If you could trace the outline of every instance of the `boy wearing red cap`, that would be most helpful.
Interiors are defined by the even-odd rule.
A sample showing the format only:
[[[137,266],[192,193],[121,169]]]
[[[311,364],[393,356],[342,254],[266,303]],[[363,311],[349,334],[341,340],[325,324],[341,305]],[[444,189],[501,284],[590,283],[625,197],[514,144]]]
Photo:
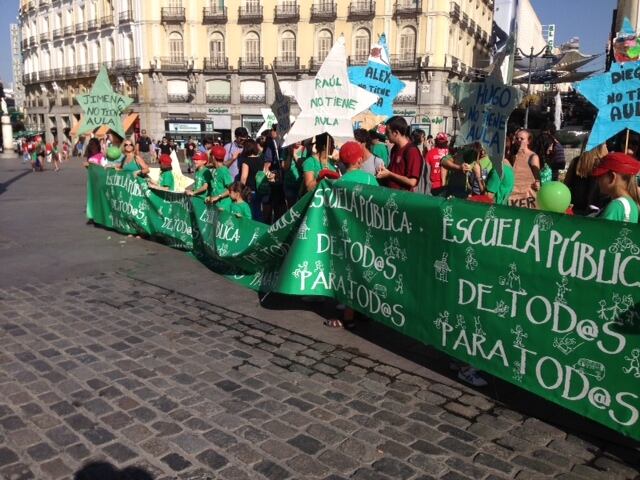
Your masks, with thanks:
[[[377,178],[370,174],[360,169],[364,161],[364,151],[360,143],[353,141],[348,141],[340,149],[339,153],[340,161],[346,165],[346,173],[335,183],[338,185],[345,183],[357,183],[378,186]]]
[[[159,179],[159,185],[149,179],[147,180],[151,187],[158,189],[169,191],[174,191],[175,186],[174,178],[172,170],[172,160],[170,155],[165,154],[161,154],[159,158],[160,167],[161,173]]]
[[[616,152],[607,154],[593,171],[592,176],[597,177],[598,185],[601,193],[611,198],[611,202],[606,207],[599,217],[609,220],[638,223],[638,207],[640,200],[636,176],[640,171],[640,162],[628,155]]]
[[[193,190],[191,191],[187,190],[185,193],[190,196],[196,195],[209,196],[211,193],[211,189],[213,178],[210,170],[206,166],[208,159],[208,155],[205,153],[199,152],[193,155],[193,160],[196,167]]]
[[[229,210],[231,206],[231,201],[228,189],[234,182],[228,167],[224,163],[226,152],[224,146],[216,145],[210,151],[214,167],[212,187],[211,192],[211,196],[207,198],[207,203],[215,203],[218,208],[222,210]]]

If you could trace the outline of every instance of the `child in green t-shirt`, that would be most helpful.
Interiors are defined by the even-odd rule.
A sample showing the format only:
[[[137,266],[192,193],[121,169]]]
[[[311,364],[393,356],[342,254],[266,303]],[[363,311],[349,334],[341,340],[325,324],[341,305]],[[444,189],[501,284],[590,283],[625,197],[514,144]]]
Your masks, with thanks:
[[[240,218],[245,218],[252,219],[251,208],[247,202],[249,199],[252,192],[250,188],[245,186],[242,182],[236,181],[228,188],[230,200],[233,202],[230,209],[230,213]]]
[[[598,186],[602,194],[610,197],[611,201],[600,214],[598,218],[633,223],[638,223],[640,197],[638,193],[638,187],[636,176],[640,171],[640,163],[634,158],[626,154],[614,152],[605,156],[591,174],[597,178]]]
[[[189,196],[193,196],[195,195],[207,197],[211,194],[213,177],[210,170],[205,166],[208,162],[208,155],[205,153],[199,152],[193,155],[193,160],[196,167],[193,190],[184,192]]]
[[[224,147],[220,146],[215,146],[210,150],[214,168],[213,171],[213,180],[211,194],[205,201],[210,204],[215,204],[219,210],[229,210],[231,206],[231,202],[228,189],[233,183],[233,179],[228,167],[224,165],[226,154]]]

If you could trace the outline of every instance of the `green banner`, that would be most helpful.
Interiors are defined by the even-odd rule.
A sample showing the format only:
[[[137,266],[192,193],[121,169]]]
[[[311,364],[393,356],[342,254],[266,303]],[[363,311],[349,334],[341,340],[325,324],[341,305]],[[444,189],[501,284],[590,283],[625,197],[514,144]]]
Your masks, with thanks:
[[[640,441],[640,380],[640,230],[639,226],[514,208],[443,199],[354,184],[337,185],[325,179],[273,225],[269,226],[222,212],[198,199],[149,189],[141,178],[91,165],[89,169],[87,215],[97,223],[125,233],[143,232],[173,246],[192,251],[213,269],[252,289],[290,294],[329,296],[404,334],[435,347],[463,361]]]

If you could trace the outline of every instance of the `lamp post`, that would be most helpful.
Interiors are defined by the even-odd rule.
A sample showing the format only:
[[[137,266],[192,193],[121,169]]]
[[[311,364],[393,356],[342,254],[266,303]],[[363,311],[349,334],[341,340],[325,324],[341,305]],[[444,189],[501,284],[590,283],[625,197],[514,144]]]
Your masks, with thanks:
[[[553,56],[548,45],[543,48],[543,49],[536,53],[535,54],[533,45],[530,49],[530,53],[527,55],[522,49],[518,48],[516,52],[518,56],[515,58],[518,59],[526,58],[529,60],[528,65],[528,72],[527,97],[527,101],[524,124],[524,128],[527,129],[528,127],[529,109],[530,99],[528,98],[530,94],[531,86],[532,62],[534,58],[542,57],[545,58],[553,58]]]

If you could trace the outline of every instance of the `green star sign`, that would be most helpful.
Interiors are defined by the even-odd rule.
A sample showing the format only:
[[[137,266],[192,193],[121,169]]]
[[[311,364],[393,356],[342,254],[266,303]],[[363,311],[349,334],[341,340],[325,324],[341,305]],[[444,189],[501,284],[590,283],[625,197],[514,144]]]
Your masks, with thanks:
[[[77,96],[76,98],[84,113],[78,135],[81,135],[104,125],[107,126],[124,139],[125,135],[121,119],[121,113],[134,101],[131,98],[115,93],[110,83],[106,67],[103,64],[90,93]]]

